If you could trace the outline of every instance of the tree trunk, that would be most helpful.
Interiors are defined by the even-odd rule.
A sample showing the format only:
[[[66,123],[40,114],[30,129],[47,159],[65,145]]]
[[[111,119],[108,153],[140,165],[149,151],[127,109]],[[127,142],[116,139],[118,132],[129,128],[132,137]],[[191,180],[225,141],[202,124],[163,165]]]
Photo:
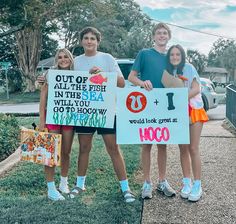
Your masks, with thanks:
[[[25,92],[31,92],[35,91],[36,71],[40,58],[42,43],[42,32],[40,24],[37,25],[39,26],[34,26],[35,28],[30,27],[26,28],[21,31],[20,31],[15,34],[18,48],[17,57],[18,66],[19,66],[26,81],[25,80],[26,87]]]

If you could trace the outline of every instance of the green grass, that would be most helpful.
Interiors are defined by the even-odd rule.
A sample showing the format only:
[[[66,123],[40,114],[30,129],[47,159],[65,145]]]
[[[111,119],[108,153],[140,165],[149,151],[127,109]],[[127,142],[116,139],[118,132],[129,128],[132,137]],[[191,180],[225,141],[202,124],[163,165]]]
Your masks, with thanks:
[[[16,118],[18,121],[20,126],[23,126],[27,128],[33,129],[32,124],[32,123],[36,123],[34,124],[39,125],[39,117],[16,117]]]
[[[92,151],[90,155],[90,162],[86,180],[86,192],[73,200],[67,200],[59,202],[52,202],[47,199],[46,194],[46,183],[44,177],[43,167],[38,165],[27,162],[21,162],[10,172],[4,177],[0,179],[0,223],[64,223],[97,223],[101,224],[120,223],[140,223],[142,208],[142,202],[138,196],[136,202],[129,204],[124,203],[123,198],[120,192],[119,185],[113,170],[111,161],[106,152],[101,136],[95,135],[94,138]],[[136,145],[123,145],[121,146],[126,164],[130,185],[134,193],[139,195],[141,186],[137,179],[137,174],[140,167],[140,147]],[[69,175],[69,181],[70,187],[73,187],[76,175],[76,163],[78,151],[78,145],[77,136],[75,136],[72,152],[71,164]],[[38,123],[38,118],[30,118],[18,118],[21,125],[30,126],[32,122]],[[57,168],[55,177],[57,185],[59,183],[60,169]]]
[[[39,102],[40,98],[40,91],[37,90],[37,91],[30,93],[13,93],[9,95],[9,100],[7,100],[6,93],[1,93],[0,91],[0,104],[11,104],[26,103]]]

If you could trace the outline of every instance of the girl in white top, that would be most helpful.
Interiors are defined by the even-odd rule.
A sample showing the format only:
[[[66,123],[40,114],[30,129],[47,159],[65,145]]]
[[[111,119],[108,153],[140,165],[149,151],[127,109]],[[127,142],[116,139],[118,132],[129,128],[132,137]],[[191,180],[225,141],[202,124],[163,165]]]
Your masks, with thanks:
[[[61,175],[59,188],[60,192],[56,189],[54,180],[55,166],[53,167],[45,166],[45,174],[47,182],[48,190],[48,198],[54,201],[63,200],[66,198],[60,193],[64,193],[68,194],[70,191],[68,185],[68,173],[70,161],[70,155],[73,138],[74,132],[74,126],[64,126],[60,125],[46,124],[46,112],[48,92],[48,84],[46,79],[41,89],[40,100],[40,106],[39,110],[40,114],[40,121],[39,128],[42,132],[46,127],[49,132],[58,133],[62,134],[62,139],[61,162]],[[73,61],[73,57],[71,53],[66,49],[59,49],[55,56],[55,60],[54,67],[55,69],[72,70],[74,65]]]
[[[194,66],[190,64],[185,62],[185,58],[186,58],[184,49],[179,45],[174,45],[169,48],[167,55],[167,72],[178,77],[183,80],[185,85],[188,89],[189,110],[190,122],[190,145],[179,145],[180,149],[181,167],[182,165],[183,175],[184,177],[182,181],[183,183],[183,187],[181,191],[181,196],[188,199],[190,201],[198,201],[202,195],[201,178],[201,160],[200,156],[199,147],[201,132],[203,125],[203,123],[207,121],[208,117],[203,107],[203,102],[201,96],[201,86],[199,76]],[[190,178],[190,164],[192,164],[192,170],[194,178],[193,187]]]

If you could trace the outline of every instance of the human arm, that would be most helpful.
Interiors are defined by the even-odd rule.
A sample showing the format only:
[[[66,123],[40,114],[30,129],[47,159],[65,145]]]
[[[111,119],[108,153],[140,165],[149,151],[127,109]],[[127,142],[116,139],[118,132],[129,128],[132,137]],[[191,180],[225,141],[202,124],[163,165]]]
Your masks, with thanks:
[[[200,93],[201,89],[200,85],[197,81],[196,78],[194,78],[191,84],[191,87],[188,94],[188,99],[190,99],[194,97],[195,96]]]
[[[120,68],[116,60],[110,55],[109,54],[110,64],[110,71],[118,73],[117,74],[117,87],[123,88],[125,85],[125,80],[122,73]]]
[[[46,121],[46,111],[47,101],[48,91],[48,87],[47,83],[44,83],[41,89],[40,96],[39,112],[40,116],[39,125],[39,130],[42,131],[44,130]]]
[[[123,75],[118,74],[117,79],[117,87],[123,88],[125,85],[125,81]]]
[[[199,75],[195,67],[191,64],[190,64],[185,68],[187,69],[184,75],[188,78],[188,80],[189,84],[187,85],[191,85],[189,87],[189,91],[188,98],[190,99],[192,98],[201,92],[201,84],[200,80]]]
[[[138,86],[142,87],[149,91],[153,89],[153,87],[151,81],[149,80],[142,81],[142,80],[138,78],[138,72],[134,70],[131,70],[131,71],[128,77],[128,80],[135,85]]]

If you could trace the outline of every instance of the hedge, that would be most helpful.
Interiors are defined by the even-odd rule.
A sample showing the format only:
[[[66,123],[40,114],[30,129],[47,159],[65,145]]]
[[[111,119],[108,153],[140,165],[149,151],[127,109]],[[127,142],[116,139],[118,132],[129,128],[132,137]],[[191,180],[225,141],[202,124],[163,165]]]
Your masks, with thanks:
[[[10,155],[15,151],[19,144],[20,129],[19,126],[18,122],[14,116],[7,115],[0,113],[0,161],[4,160],[6,158]]]

